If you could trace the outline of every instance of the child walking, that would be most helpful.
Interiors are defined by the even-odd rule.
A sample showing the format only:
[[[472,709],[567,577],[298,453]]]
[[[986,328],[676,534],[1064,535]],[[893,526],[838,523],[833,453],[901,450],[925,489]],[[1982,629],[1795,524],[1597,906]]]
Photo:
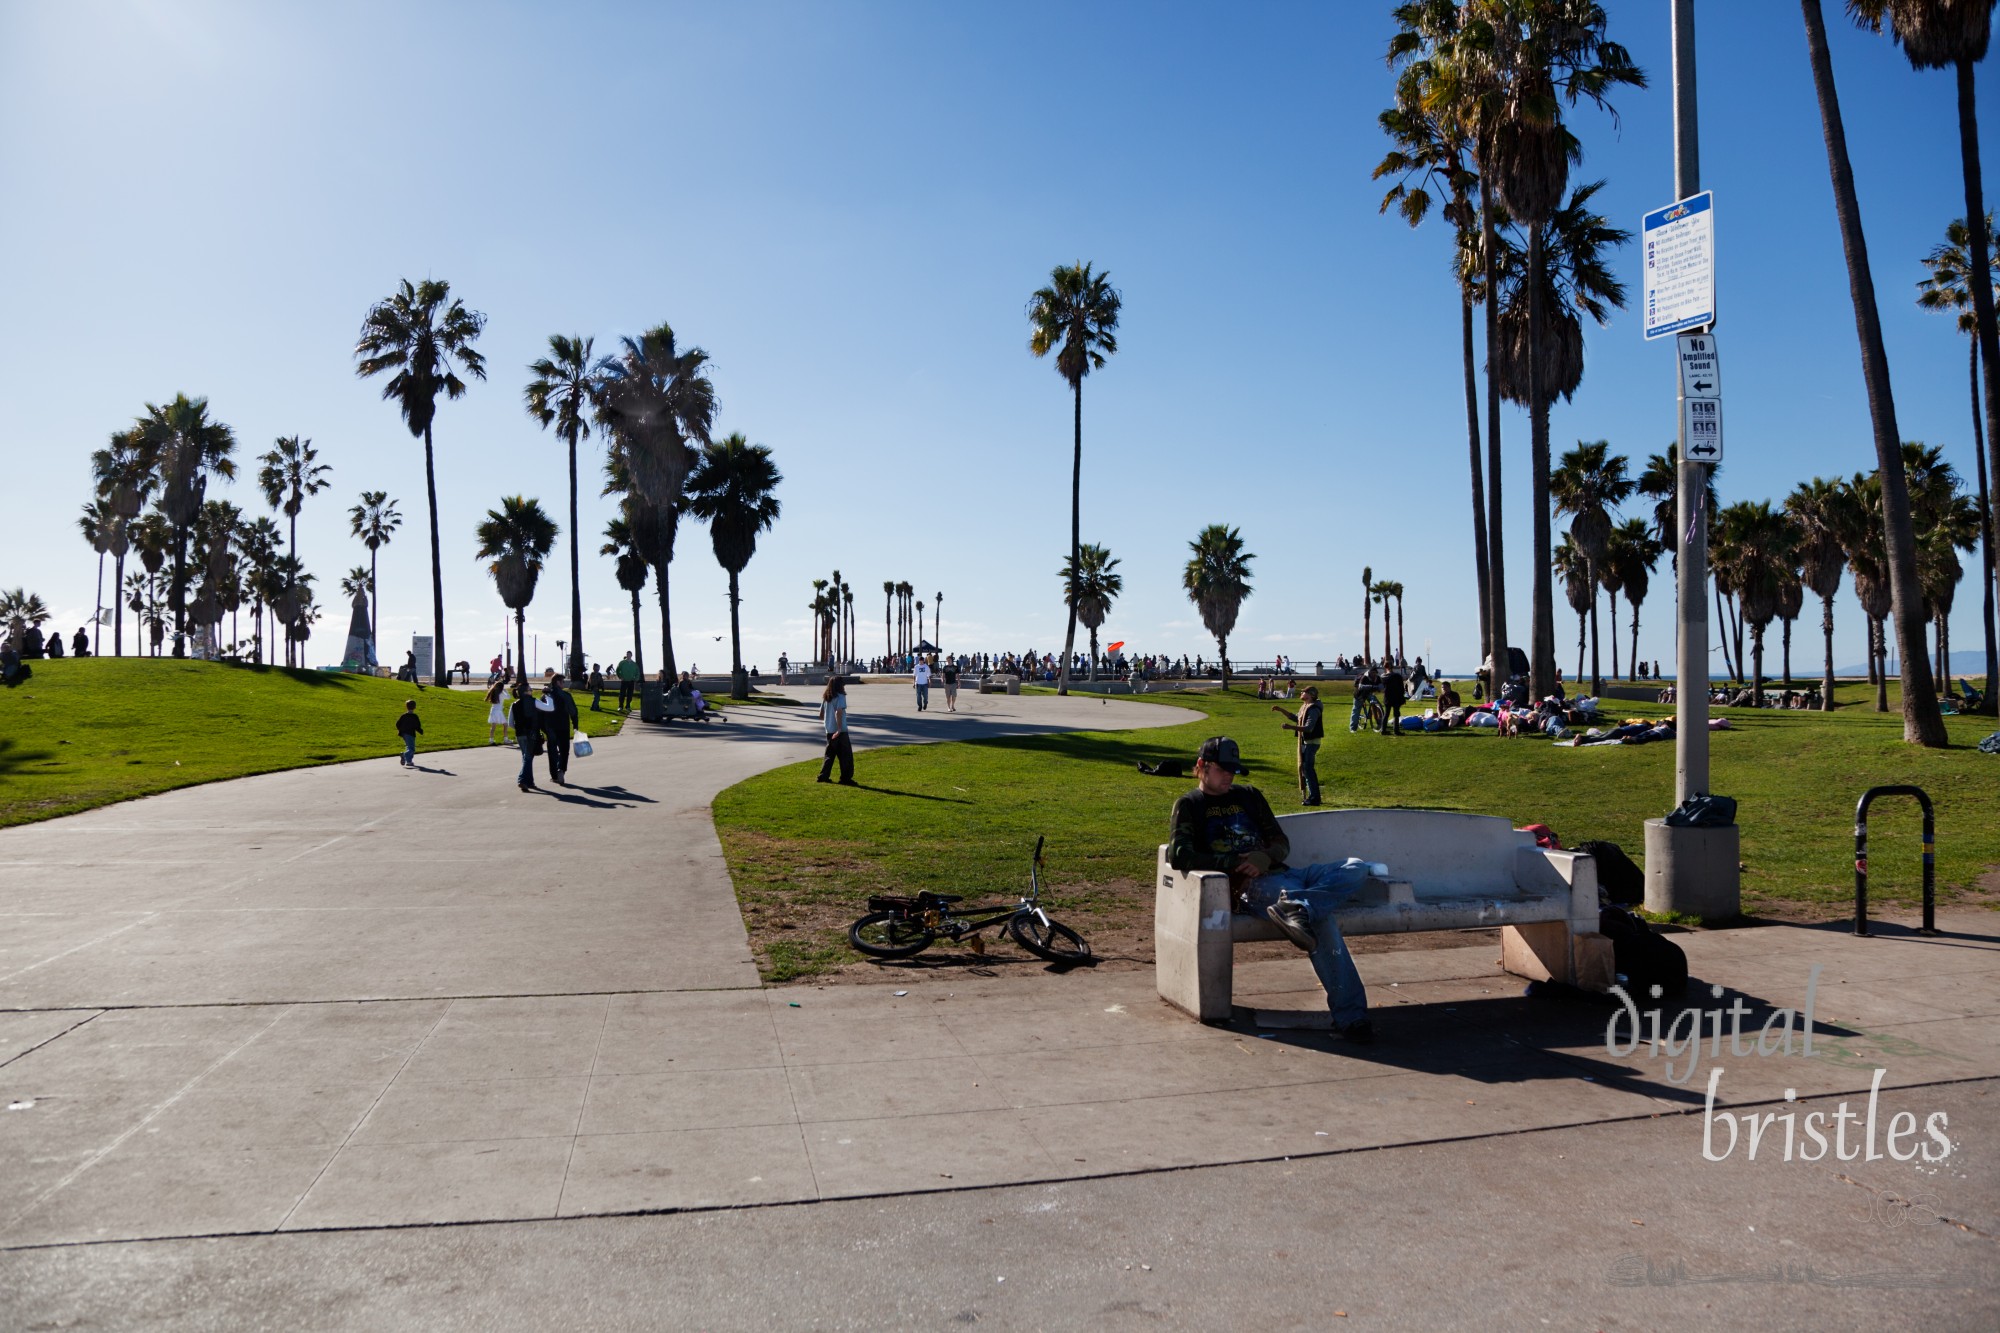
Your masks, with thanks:
[[[404,752],[401,761],[402,767],[413,767],[417,736],[423,733],[423,726],[416,712],[416,700],[410,699],[405,701],[405,712],[397,717],[396,728],[403,741]]]

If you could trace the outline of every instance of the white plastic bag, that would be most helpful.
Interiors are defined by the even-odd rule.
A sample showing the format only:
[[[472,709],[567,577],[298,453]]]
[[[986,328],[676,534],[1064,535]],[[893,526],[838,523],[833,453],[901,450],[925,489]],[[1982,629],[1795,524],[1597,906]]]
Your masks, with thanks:
[[[579,734],[573,743],[571,752],[574,757],[589,757],[593,751],[593,746],[587,737]]]

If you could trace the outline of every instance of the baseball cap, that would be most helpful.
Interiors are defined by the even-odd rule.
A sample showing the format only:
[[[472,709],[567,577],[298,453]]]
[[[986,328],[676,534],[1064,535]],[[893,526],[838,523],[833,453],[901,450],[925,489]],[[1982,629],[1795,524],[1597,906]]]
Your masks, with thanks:
[[[1237,743],[1231,738],[1224,736],[1210,737],[1202,743],[1196,761],[1214,763],[1236,774],[1246,774],[1249,770],[1241,761]]]

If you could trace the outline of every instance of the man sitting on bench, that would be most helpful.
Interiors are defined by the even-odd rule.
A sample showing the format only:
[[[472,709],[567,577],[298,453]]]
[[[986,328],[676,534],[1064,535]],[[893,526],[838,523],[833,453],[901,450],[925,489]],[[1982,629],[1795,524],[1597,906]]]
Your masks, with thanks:
[[[1173,807],[1168,859],[1173,869],[1228,872],[1233,911],[1266,916],[1311,957],[1315,971],[1328,995],[1335,1033],[1353,1043],[1372,1041],[1364,986],[1339,931],[1334,910],[1364,882],[1373,867],[1358,860],[1293,868],[1284,864],[1290,845],[1263,795],[1254,787],[1235,784],[1234,778],[1244,771],[1237,744],[1230,737],[1218,736],[1203,741],[1194,766],[1198,787],[1179,798]]]

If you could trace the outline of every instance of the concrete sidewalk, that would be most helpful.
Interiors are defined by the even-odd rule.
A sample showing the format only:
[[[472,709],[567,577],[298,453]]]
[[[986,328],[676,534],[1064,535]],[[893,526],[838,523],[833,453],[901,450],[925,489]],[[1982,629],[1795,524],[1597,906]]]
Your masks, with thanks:
[[[2000,916],[1976,909],[1943,914],[1943,938],[1785,926],[1683,935],[1697,978],[1683,1004],[1724,1011],[1722,1036],[1672,1065],[1647,1044],[1613,1055],[1600,1005],[1524,998],[1491,944],[1363,956],[1380,1041],[1356,1050],[1312,1032],[1258,1028],[1254,1011],[1324,1011],[1309,965],[1299,956],[1238,967],[1239,1023],[1204,1028],[1158,1002],[1149,972],[1042,971],[996,979],[885,967],[883,985],[759,988],[704,806],[728,782],[818,752],[810,711],[766,707],[709,729],[633,730],[572,769],[590,787],[551,796],[515,792],[512,751],[457,751],[404,774],[389,760],[201,787],[0,835],[0,1326],[52,1321],[487,1326],[559,1323],[870,1324],[999,1317],[1019,1323],[1236,1322],[1233,1311],[1319,1326],[1344,1301],[1388,1324],[1517,1323],[1535,1309],[1606,1327],[1637,1285],[1698,1285],[1725,1264],[1793,1258],[1878,1278],[1833,1298],[1778,1281],[1715,1306],[1788,1327],[1843,1308],[1877,1322],[1991,1328],[1999,1267]],[[1774,1159],[1778,1131],[1705,1160],[1705,1092],[1719,1065],[1718,1105],[1732,1114],[1865,1108],[1880,1068],[1878,1138],[1946,1110],[1946,1161]],[[1182,722],[1185,712],[1123,702],[961,695],[962,714],[915,714],[903,692],[856,691],[862,742]],[[1733,1054],[1727,1012],[1740,997],[1751,1035],[1778,1006],[1803,1012],[1811,989],[1815,1053]],[[651,1245],[714,1253],[707,1235],[739,1236],[736,1289],[650,1263]],[[1482,1304],[1427,1278],[1456,1264],[1492,1283],[1534,1272],[1536,1291]],[[966,1286],[989,1235],[1021,1283],[1010,1305]],[[933,1265],[907,1248],[923,1235],[953,1258],[932,1295],[868,1304]],[[1097,1228],[1080,1234],[1036,1222],[1042,1204]],[[415,1233],[380,1228],[498,1222],[517,1226]],[[632,1255],[635,1272],[607,1275],[599,1251]],[[1884,1263],[1924,1281],[1901,1289],[1879,1281]],[[1866,1196],[1869,1226],[1831,1216]],[[384,1269],[404,1273],[408,1295],[376,1288]],[[1128,1250],[1153,1269],[1107,1267]]]

